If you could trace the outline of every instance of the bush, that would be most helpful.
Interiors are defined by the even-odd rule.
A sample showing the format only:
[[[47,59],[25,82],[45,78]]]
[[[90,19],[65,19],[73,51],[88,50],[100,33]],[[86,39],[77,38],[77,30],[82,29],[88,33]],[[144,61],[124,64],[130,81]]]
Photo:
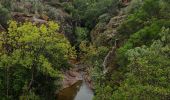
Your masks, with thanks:
[[[113,99],[154,99],[152,100],[168,99],[170,96],[170,91],[169,87],[170,87],[169,83],[170,77],[166,77],[169,73],[170,69],[169,68],[170,64],[169,55],[169,49],[170,51],[168,44],[169,46],[170,41],[168,37],[169,37],[169,29],[163,29],[161,33],[160,34],[161,38],[159,40],[155,40],[152,45],[148,47],[144,46],[142,47],[138,47],[134,49],[128,50],[127,54],[129,62],[129,63],[126,74],[125,75],[127,76],[125,80],[123,81],[121,85],[118,89],[117,91],[113,92]]]
[[[7,28],[7,23],[8,21],[11,17],[9,10],[5,8],[1,5],[0,6],[0,23],[3,27]]]
[[[81,42],[80,47],[80,52],[81,50],[83,57],[84,55],[84,61],[91,66],[95,66],[94,62],[99,62],[97,63],[102,64],[103,61],[105,56],[106,56],[109,50],[107,47],[102,46],[98,47],[94,47],[94,46],[90,44],[91,45],[87,45],[87,42],[83,42],[85,41]],[[101,67],[100,69],[102,69]]]
[[[80,44],[82,40],[83,41],[89,41],[90,40],[89,37],[90,37],[89,34],[89,30],[86,28],[80,27],[76,27],[75,30],[75,35],[78,43]]]
[[[136,13],[134,12],[138,11],[139,8],[140,10],[140,8],[143,3],[142,0],[132,0],[130,3],[124,10],[126,14],[132,13]]]
[[[120,26],[118,30],[121,34],[123,38],[126,38],[126,40],[122,47],[120,47],[117,51],[117,56],[119,64],[119,65],[123,65],[123,66],[127,65],[127,58],[125,54],[126,54],[127,50],[131,49],[135,47],[139,47],[143,45],[149,45],[151,44],[153,39],[155,39],[159,38],[159,37],[158,33],[160,32],[162,27],[170,27],[170,21],[166,17],[160,18],[162,10],[160,9],[162,9],[160,5],[161,1],[147,0],[143,2],[143,5],[141,5],[140,9],[139,9],[128,17],[128,19]],[[151,5],[154,5],[152,8]],[[168,4],[165,2],[164,2],[164,3]],[[154,10],[154,12],[151,11]]]
[[[73,18],[78,21],[81,21],[83,25],[84,26],[90,29],[92,29],[95,25],[97,22],[98,17],[103,14],[107,12],[108,12],[111,14],[115,14],[115,13],[117,10],[118,4],[118,0],[107,0],[97,1],[81,0],[74,0],[73,3],[73,7],[70,8],[72,9],[74,6],[74,10],[69,10],[73,12],[70,12],[73,14]],[[110,12],[110,8],[112,8],[111,12]]]

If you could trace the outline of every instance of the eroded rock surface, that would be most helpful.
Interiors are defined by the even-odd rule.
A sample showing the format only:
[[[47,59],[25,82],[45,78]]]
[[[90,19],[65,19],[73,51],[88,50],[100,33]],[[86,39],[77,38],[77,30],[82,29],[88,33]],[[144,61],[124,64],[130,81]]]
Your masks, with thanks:
[[[111,18],[110,21],[106,22],[102,22],[98,23],[95,27],[91,32],[91,34],[92,42],[97,46],[104,46],[108,45],[110,44],[108,43],[113,44],[109,42],[111,42],[113,37],[117,34],[117,30],[118,26],[122,23],[126,16],[127,15],[118,15],[116,16]]]
[[[77,68],[72,68],[74,69],[71,69],[63,73],[64,75],[63,82],[62,80],[63,89],[71,86],[78,82],[78,81],[83,80],[82,77]]]
[[[38,24],[43,24],[47,23],[47,20],[43,19],[43,16],[42,18],[39,16],[36,17],[35,15],[31,14],[29,15],[24,13],[14,12],[12,14],[13,19],[19,22],[23,22],[28,21]]]
[[[93,90],[94,88],[93,82],[90,76],[89,71],[85,71],[83,76],[85,81],[89,88]]]

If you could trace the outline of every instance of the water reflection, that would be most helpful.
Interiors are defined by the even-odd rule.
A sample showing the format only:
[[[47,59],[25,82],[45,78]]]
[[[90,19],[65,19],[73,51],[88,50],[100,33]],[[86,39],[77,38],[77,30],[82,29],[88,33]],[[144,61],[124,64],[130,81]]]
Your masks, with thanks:
[[[92,100],[93,96],[93,93],[91,89],[89,89],[89,88],[85,82],[84,81],[80,81],[78,82],[72,86],[61,91],[60,92],[58,95],[58,96],[57,100]]]
[[[85,82],[83,82],[78,93],[77,94],[74,100],[92,100],[93,96],[93,91],[90,89],[89,88]]]

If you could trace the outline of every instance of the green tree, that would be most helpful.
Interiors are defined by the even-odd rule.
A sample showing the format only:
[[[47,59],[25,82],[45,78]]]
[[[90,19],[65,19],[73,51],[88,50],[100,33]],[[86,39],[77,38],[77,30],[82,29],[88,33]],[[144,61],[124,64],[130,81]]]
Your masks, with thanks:
[[[151,46],[147,47],[148,46],[138,47],[134,49],[128,50],[127,54],[128,56],[128,60],[130,61],[128,67],[127,66],[126,78],[118,89],[117,91],[113,92],[113,99],[119,100],[126,99],[137,100],[135,99],[141,100],[145,99],[154,100],[158,100],[163,99],[167,100],[170,96],[170,84],[169,86],[170,78],[170,72],[169,74],[170,68],[170,57],[169,59],[170,51],[170,33],[169,29],[164,28],[160,34],[161,38],[159,40],[155,40]]]
[[[97,22],[98,17],[104,13],[109,12],[110,9],[111,11],[110,13],[114,14],[115,13],[116,13],[118,5],[118,0],[104,0],[100,1],[96,0],[74,0],[73,3],[73,4],[75,8],[75,10],[74,15],[79,19],[85,22],[85,26],[91,29],[94,27]]]
[[[125,40],[124,43],[117,51],[118,64],[121,66],[126,66],[128,62],[127,63],[127,59],[126,52],[130,49],[131,49],[135,47],[139,47],[143,45],[149,45],[151,44],[153,39],[155,39],[159,38],[159,34],[157,33],[161,32],[161,28],[164,27],[169,28],[170,26],[170,22],[169,18],[170,18],[169,14],[164,12],[168,12],[170,10],[168,6],[170,5],[170,3],[167,2],[163,0],[156,0],[158,1],[152,0],[144,0],[141,6],[137,11],[132,14],[129,15],[127,20],[120,26],[118,30],[120,34],[119,37],[120,37]]]
[[[119,38],[120,43],[119,41],[120,47],[117,49],[115,58],[118,64],[114,65],[118,67],[114,71],[107,76],[103,82],[104,86],[96,88],[96,94],[95,98],[99,98],[105,97],[111,97],[106,99],[117,100],[158,100],[162,99],[166,100],[170,98],[169,73],[170,69],[169,68],[170,64],[169,51],[170,42],[168,38],[169,38],[170,17],[168,12],[170,11],[169,7],[170,3],[166,0],[142,0],[137,8],[138,9],[129,8],[133,11],[128,12],[128,17],[119,28],[118,33],[115,38]],[[111,87],[109,93],[105,94],[104,91],[107,86]],[[110,91],[113,94],[110,96]],[[110,80],[108,81],[105,80]]]
[[[7,28],[7,22],[11,17],[9,10],[4,7],[0,4],[0,24],[5,28]]]
[[[0,34],[0,59],[0,73],[1,71],[0,78],[0,88],[1,90],[0,97],[6,99],[19,99],[19,97],[24,98],[32,98],[31,96],[35,97],[39,96],[41,99],[48,99],[46,98],[53,100],[55,96],[55,92],[59,89],[61,76],[59,70],[63,68],[67,68],[68,66],[67,60],[68,60],[72,53],[69,51],[71,51],[71,46],[67,39],[61,34],[55,32],[59,29],[59,25],[53,22],[48,22],[47,25],[40,25],[39,27],[33,23],[27,22],[23,24],[19,24],[14,21],[10,21],[8,31]]]

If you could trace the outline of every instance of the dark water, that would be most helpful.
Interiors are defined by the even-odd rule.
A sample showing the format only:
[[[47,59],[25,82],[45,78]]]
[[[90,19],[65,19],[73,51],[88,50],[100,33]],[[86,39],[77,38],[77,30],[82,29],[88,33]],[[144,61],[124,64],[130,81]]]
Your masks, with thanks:
[[[58,95],[58,96],[57,100],[92,100],[93,96],[93,92],[92,91],[87,85],[84,81],[80,81],[78,82],[72,86],[61,91],[60,92]]]

